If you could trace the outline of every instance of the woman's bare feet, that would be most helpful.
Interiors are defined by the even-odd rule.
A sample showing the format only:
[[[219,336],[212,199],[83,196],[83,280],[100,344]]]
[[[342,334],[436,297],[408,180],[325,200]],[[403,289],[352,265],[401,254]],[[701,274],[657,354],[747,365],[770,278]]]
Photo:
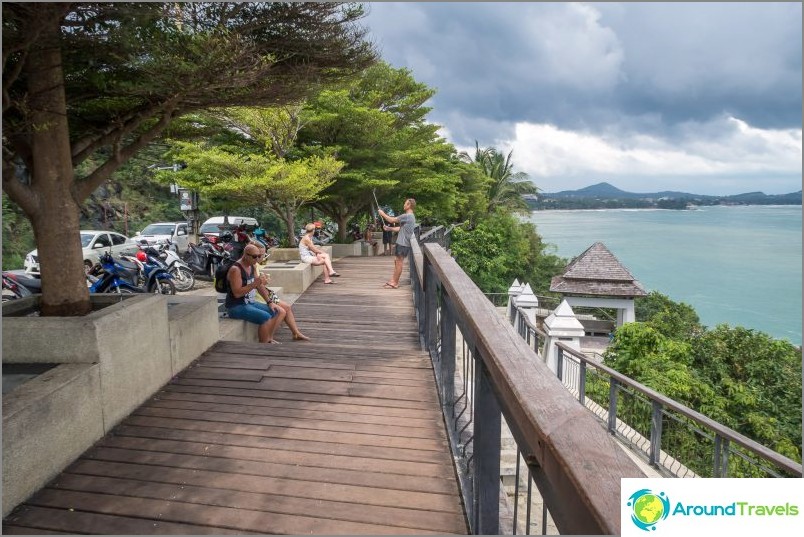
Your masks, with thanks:
[[[311,339],[310,338],[300,332],[298,333],[293,335],[293,340],[296,341],[308,341]]]

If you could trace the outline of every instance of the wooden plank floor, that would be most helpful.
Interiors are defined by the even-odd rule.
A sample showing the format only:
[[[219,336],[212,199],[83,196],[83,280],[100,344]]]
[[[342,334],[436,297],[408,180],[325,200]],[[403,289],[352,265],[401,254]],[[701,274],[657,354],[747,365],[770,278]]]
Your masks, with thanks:
[[[400,290],[382,289],[392,270],[391,257],[341,259],[335,266],[342,275],[334,285],[324,285],[320,278],[293,305],[300,326],[313,342],[293,342],[286,327],[276,332],[281,345],[219,342],[50,483],[5,519],[2,533],[187,534],[424,534],[467,533],[467,528],[438,402],[430,361],[420,349],[406,268]]]

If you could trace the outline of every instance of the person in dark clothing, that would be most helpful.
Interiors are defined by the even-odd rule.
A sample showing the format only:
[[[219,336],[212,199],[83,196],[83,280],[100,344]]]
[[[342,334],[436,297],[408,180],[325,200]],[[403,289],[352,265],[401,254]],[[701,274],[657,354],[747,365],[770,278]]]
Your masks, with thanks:
[[[241,319],[259,325],[258,332],[258,338],[261,343],[280,343],[272,338],[278,325],[283,322],[286,312],[278,305],[273,302],[266,287],[267,277],[259,273],[256,264],[264,257],[259,248],[252,244],[247,244],[242,256],[232,265],[227,274],[229,286],[227,291],[225,304],[229,317],[235,319]],[[267,304],[256,302],[254,298],[258,291]]]
[[[395,225],[390,225],[383,223],[383,251],[382,255],[393,255],[393,235],[399,231],[399,227]],[[393,217],[396,215],[392,209],[388,209],[387,215]]]

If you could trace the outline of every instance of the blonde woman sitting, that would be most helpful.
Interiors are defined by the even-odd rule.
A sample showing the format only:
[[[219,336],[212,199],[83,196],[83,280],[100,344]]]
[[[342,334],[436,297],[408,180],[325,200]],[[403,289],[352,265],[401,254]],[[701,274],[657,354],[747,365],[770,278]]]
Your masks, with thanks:
[[[339,277],[341,275],[334,271],[330,256],[325,252],[313,244],[312,236],[315,231],[315,225],[309,222],[305,227],[305,234],[301,239],[298,247],[301,261],[316,266],[324,266],[324,284],[333,284],[331,276]]]

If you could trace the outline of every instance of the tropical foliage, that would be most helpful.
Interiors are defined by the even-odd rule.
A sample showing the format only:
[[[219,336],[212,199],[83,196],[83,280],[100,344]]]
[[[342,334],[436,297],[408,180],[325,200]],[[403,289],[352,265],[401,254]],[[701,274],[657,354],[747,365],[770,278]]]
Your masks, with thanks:
[[[299,132],[299,152],[304,155],[333,154],[346,165],[334,182],[315,203],[316,207],[331,218],[338,225],[340,241],[345,240],[348,221],[360,212],[369,213],[375,190],[381,204],[398,205],[407,197],[414,197],[418,201],[417,215],[420,220],[453,221],[461,202],[462,170],[455,165],[455,149],[437,134],[439,126],[425,122],[425,116],[431,109],[424,104],[434,95],[434,90],[415,80],[407,69],[396,69],[381,62],[363,71],[353,83],[340,88],[324,90],[308,100],[302,114],[302,127]]]
[[[794,460],[801,461],[802,369],[800,349],[785,341],[775,340],[766,334],[745,328],[721,325],[709,330],[699,324],[693,310],[688,305],[675,303],[665,296],[653,292],[638,308],[638,315],[644,322],[629,323],[616,330],[613,345],[605,352],[604,363],[635,380],[681,403]],[[671,438],[662,440],[690,449],[702,440],[690,429],[670,431]],[[649,408],[647,414],[628,423],[645,434],[651,429]],[[638,401],[622,402],[624,413],[638,414]],[[752,476],[750,467],[734,462],[737,475]],[[597,386],[597,398],[606,398],[606,387]]]
[[[329,155],[314,155],[304,158],[292,158],[292,152],[299,127],[299,106],[266,108],[237,108],[213,111],[210,115],[198,118],[197,125],[202,133],[208,130],[210,125],[218,125],[217,133],[194,142],[174,141],[167,156],[170,160],[183,162],[188,165],[178,172],[166,171],[161,174],[164,180],[177,181],[183,186],[197,191],[207,197],[266,207],[284,224],[287,244],[295,244],[296,215],[301,208],[319,198],[322,191],[332,184],[344,164]],[[192,131],[184,130],[183,137],[190,137]]]
[[[536,232],[534,226],[528,222],[522,222],[514,215],[499,209],[494,213],[483,218],[474,227],[464,226],[455,228],[452,233],[451,251],[459,265],[484,292],[497,292],[506,291],[514,279],[528,282],[535,292],[544,294],[548,291],[551,278],[560,273],[567,261],[548,252],[548,247]]]
[[[89,296],[84,277],[78,230],[81,203],[127,161],[159,136],[177,116],[214,107],[294,103],[322,85],[346,80],[377,59],[371,45],[364,38],[365,30],[355,24],[363,14],[360,5],[318,2],[282,3],[217,2],[159,3],[28,3],[3,2],[3,190],[29,217],[39,249],[43,287],[42,315],[80,315],[90,312]],[[98,165],[83,175],[76,173],[76,166],[99,155]]]
[[[487,212],[492,213],[499,208],[503,208],[517,212],[527,213],[530,209],[523,195],[528,194],[535,194],[539,191],[536,186],[528,180],[528,176],[523,172],[515,172],[512,158],[513,150],[506,156],[494,147],[481,148],[477,141],[474,158],[462,151],[461,157],[465,162],[474,162],[488,179],[487,193]]]

